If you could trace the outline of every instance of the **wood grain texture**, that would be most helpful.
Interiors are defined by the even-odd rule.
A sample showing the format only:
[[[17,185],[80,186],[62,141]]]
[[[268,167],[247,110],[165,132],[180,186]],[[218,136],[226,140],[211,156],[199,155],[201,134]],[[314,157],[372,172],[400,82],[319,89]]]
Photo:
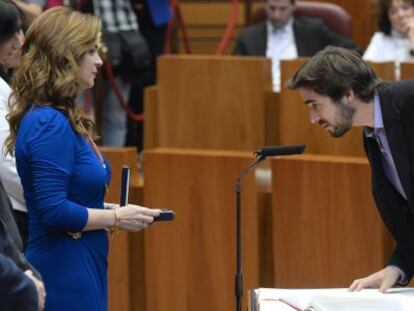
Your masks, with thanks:
[[[144,152],[145,171],[145,180],[144,197],[146,206],[174,209],[177,217],[171,222],[153,224],[145,233],[145,241],[147,310],[156,311],[192,311],[231,310],[235,309],[234,279],[236,268],[235,243],[235,182],[238,175],[251,160],[251,153],[222,151],[158,149]],[[243,270],[245,291],[244,307],[247,301],[247,289],[257,287],[259,274],[258,249],[257,198],[255,194],[254,174],[250,173],[243,178],[242,186]]]
[[[401,64],[401,80],[412,79],[414,79],[414,63],[410,62],[404,62],[402,63]]]
[[[391,62],[367,62],[367,63],[372,69],[376,74],[379,77],[383,80],[390,81],[394,81],[396,80],[395,67],[395,63],[390,61]]]
[[[152,86],[145,88],[144,93],[144,134],[144,149],[148,149],[155,148],[159,146],[159,141],[158,116],[158,107],[159,103],[158,98],[158,86]]]
[[[266,138],[265,112],[266,114],[265,91],[271,89],[270,61],[263,58],[258,58],[199,56],[168,56],[159,58],[158,63],[158,116],[159,146],[173,148],[218,149],[223,150],[253,150],[265,144]]]
[[[381,269],[391,250],[390,238],[380,219],[371,195],[370,169],[366,159],[360,158],[313,155],[305,155],[288,158],[271,160],[273,179],[273,230],[275,273],[275,287],[347,287],[354,279],[362,277]]]

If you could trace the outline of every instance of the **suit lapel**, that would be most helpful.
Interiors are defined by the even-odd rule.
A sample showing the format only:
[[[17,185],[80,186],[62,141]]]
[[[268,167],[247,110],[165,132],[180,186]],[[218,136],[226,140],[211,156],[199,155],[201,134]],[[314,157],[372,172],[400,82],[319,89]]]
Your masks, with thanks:
[[[293,29],[295,41],[296,46],[298,54],[299,57],[308,56],[312,56],[314,53],[314,43],[316,39],[310,37],[309,29],[307,29],[306,24],[304,24],[303,20],[299,18],[294,18],[293,25]]]
[[[411,200],[410,166],[408,144],[407,145],[408,139],[405,134],[400,113],[395,105],[392,101],[389,93],[385,94],[380,94],[380,102],[382,113],[385,132],[398,175],[404,190],[407,196],[408,202],[411,202]]]
[[[296,47],[297,47],[298,56],[302,56],[307,54],[306,52],[306,48],[302,43],[302,42],[307,41],[306,35],[300,22],[301,21],[296,18],[294,18],[293,25],[293,29]]]

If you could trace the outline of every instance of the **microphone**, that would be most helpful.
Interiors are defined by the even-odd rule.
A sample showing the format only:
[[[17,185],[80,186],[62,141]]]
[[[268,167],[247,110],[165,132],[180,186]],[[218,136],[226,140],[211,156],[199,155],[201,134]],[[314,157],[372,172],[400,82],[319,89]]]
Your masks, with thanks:
[[[263,147],[255,152],[254,155],[258,158],[265,159],[266,157],[279,156],[286,156],[291,155],[302,154],[303,153],[305,149],[305,145],[290,145],[288,146],[267,146]]]
[[[242,251],[241,246],[242,242],[241,231],[241,180],[243,176],[267,157],[278,156],[286,156],[300,154],[304,153],[305,145],[292,145],[288,146],[269,146],[263,147],[255,152],[254,153],[256,158],[255,161],[248,165],[240,174],[236,181],[236,269],[235,284],[236,306],[236,311],[242,311],[243,282],[242,269]]]

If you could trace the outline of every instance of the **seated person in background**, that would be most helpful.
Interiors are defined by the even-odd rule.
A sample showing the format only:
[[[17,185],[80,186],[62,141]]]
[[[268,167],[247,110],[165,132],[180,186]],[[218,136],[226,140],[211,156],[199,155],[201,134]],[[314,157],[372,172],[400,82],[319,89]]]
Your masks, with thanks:
[[[254,56],[265,56],[272,59],[273,87],[275,91],[280,91],[280,60],[293,59],[300,57],[312,56],[319,51],[329,45],[333,45],[358,50],[357,46],[350,40],[340,36],[330,31],[320,19],[314,18],[294,17],[295,6],[296,0],[265,0],[264,4],[267,16],[267,20],[256,25],[251,26],[242,31],[236,42],[233,53],[237,55]]]
[[[378,25],[379,31],[374,34],[366,51],[363,56],[364,60],[377,62],[384,61],[396,61],[396,74],[399,79],[399,62],[410,60],[414,55],[414,0],[379,0],[379,10]]]

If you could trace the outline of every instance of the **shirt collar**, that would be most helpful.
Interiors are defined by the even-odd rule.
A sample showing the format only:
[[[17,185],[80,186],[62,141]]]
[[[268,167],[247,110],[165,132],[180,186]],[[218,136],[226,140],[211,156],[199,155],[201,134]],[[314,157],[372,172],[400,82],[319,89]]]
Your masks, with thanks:
[[[279,32],[279,33],[286,32],[293,32],[293,17],[294,16],[290,17],[288,21],[284,26],[275,28],[272,23],[268,20],[267,21],[267,30],[268,34],[276,33]]]
[[[391,32],[390,32],[392,36],[398,38],[403,39],[407,38],[407,36],[403,34],[394,28],[391,28]]]
[[[374,127],[365,127],[364,132],[365,132],[365,136],[370,137],[371,137],[375,134],[382,129],[384,129],[382,114],[380,103],[380,101],[378,93],[377,92],[374,96]]]

